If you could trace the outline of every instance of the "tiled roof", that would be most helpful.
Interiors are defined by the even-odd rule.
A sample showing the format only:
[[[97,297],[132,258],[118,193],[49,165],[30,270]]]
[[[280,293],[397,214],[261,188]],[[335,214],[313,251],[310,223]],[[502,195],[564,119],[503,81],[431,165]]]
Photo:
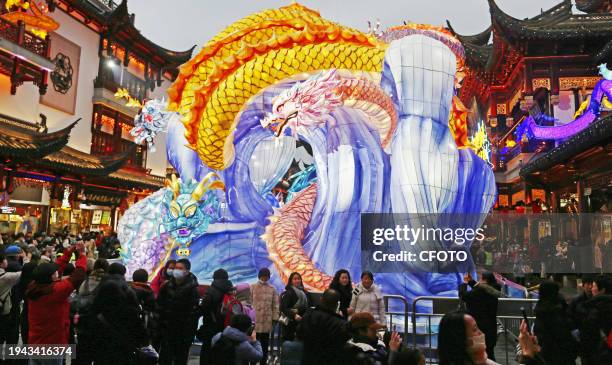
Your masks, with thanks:
[[[36,158],[40,158],[51,153],[58,151],[67,144],[71,130],[78,121],[75,122],[60,130],[50,133],[45,133],[39,132],[40,125],[4,115],[0,114],[0,156],[21,160],[27,160]]]
[[[82,152],[67,146],[60,150],[44,157],[41,162],[41,165],[60,170],[69,172],[80,175],[92,175],[96,176],[107,175],[117,170],[123,166],[128,159],[129,151],[113,156],[95,156]]]

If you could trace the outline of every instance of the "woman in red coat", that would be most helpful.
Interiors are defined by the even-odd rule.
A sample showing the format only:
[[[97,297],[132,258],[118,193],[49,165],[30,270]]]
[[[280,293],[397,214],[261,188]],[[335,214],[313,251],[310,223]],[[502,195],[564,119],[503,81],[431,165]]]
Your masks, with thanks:
[[[172,273],[174,269],[176,264],[176,260],[168,260],[162,269],[158,273],[151,282],[150,286],[154,293],[156,298],[158,296],[161,286],[168,280],[172,277]]]
[[[29,331],[28,344],[68,344],[70,323],[69,316],[70,306],[68,299],[70,295],[85,280],[87,259],[84,247],[81,243],[76,249],[71,247],[65,250],[63,255],[57,259],[55,264],[51,263],[44,263],[37,266],[33,273],[34,280],[28,287],[26,293],[29,309],[28,317]],[[74,270],[71,275],[63,280],[59,280],[75,249],[78,252]]]

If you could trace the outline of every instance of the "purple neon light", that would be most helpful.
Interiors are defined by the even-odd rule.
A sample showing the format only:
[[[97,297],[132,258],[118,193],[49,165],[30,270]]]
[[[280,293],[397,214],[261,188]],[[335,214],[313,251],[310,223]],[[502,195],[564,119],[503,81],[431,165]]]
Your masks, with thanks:
[[[556,140],[569,138],[584,129],[597,118],[599,114],[600,104],[604,94],[610,100],[612,100],[612,80],[603,79],[598,81],[592,92],[590,103],[582,115],[573,121],[565,125],[552,127],[538,126],[530,115],[525,121],[531,132],[536,139],[554,139]]]
[[[561,139],[565,139],[570,137],[584,129],[597,118],[592,111],[587,111],[575,120],[565,125],[561,126],[550,127],[538,126],[530,115],[525,122],[529,124],[529,128],[536,139],[553,139],[557,140]]]

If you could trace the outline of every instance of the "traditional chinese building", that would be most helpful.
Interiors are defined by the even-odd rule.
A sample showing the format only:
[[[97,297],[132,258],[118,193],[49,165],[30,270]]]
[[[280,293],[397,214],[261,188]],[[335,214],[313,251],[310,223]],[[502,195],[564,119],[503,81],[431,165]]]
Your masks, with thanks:
[[[539,120],[540,125],[557,126],[566,124],[573,120],[575,112],[591,93],[599,79],[597,66],[602,63],[612,64],[612,0],[577,0],[575,10],[570,0],[565,0],[533,17],[519,20],[504,12],[494,0],[488,0],[492,25],[479,34],[463,36],[448,23],[449,28],[462,42],[466,50],[467,68],[459,96],[464,104],[478,110],[487,123],[493,146],[493,161],[499,193],[498,206],[510,206],[523,203],[529,204],[537,199],[548,203],[547,207],[560,210],[575,200],[586,211],[598,210],[609,201],[612,164],[607,163],[611,149],[610,119],[602,109],[601,118],[566,141],[540,140],[516,131],[527,116],[546,115],[553,117]]]
[[[146,145],[137,145],[130,134],[137,108],[127,106],[113,95],[119,89],[127,89],[131,96],[141,102],[148,98],[163,97],[166,89],[176,77],[180,65],[190,59],[193,49],[177,52],[163,48],[145,37],[135,26],[135,15],[129,13],[127,0],[118,3],[107,0],[35,0],[29,1],[0,1],[0,208],[0,232],[13,233],[17,231],[56,230],[67,228],[74,232],[113,228],[123,210],[139,199],[162,187],[166,171],[165,138],[160,136],[157,151],[149,151]]]

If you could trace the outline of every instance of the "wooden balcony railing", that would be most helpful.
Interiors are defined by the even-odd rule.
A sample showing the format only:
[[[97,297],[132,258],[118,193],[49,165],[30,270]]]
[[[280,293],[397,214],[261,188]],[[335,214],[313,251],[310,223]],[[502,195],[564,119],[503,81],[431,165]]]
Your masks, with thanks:
[[[118,7],[118,3],[112,0],[88,0],[91,4],[95,5],[105,10],[114,10]]]
[[[132,151],[127,160],[126,166],[129,167],[140,170],[145,170],[147,153],[146,147],[138,145],[130,141],[124,139],[120,139],[110,134],[100,131],[93,131],[92,136],[92,142],[91,153],[94,155],[109,155],[128,151]]]
[[[34,35],[33,33],[26,31],[25,24],[21,21],[15,24],[0,17],[0,37],[14,43],[23,48],[43,57],[48,58],[49,40],[48,35],[46,39],[42,39]]]
[[[104,88],[113,92],[116,92],[118,88],[123,88],[127,89],[131,96],[142,102],[146,98],[147,88],[146,82],[136,76],[125,70],[119,70],[115,73],[113,67],[108,66],[108,58],[102,57],[100,61],[99,73],[94,82],[94,88]]]

